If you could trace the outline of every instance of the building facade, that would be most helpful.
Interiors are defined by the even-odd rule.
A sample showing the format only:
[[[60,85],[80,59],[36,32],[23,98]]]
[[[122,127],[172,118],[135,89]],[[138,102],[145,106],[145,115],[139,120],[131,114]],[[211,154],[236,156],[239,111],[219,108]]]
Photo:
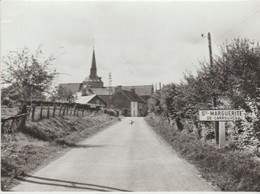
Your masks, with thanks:
[[[127,116],[145,116],[146,111],[144,108],[145,102],[135,93],[135,89],[133,89],[130,91],[126,90],[122,90],[122,87],[120,86],[116,88],[116,90],[111,97],[111,107],[121,111],[122,115]]]
[[[82,83],[65,83],[60,85],[68,90],[71,90],[73,93],[81,93],[81,96],[87,96],[96,95],[104,102],[105,106],[110,107],[112,106],[121,110],[123,115],[128,116],[134,115],[137,116],[142,116],[146,115],[148,109],[147,106],[147,101],[153,93],[153,85],[126,86],[110,87],[104,87],[104,82],[103,84],[102,78],[97,75],[97,66],[96,61],[95,50],[93,49],[92,61],[90,70],[90,74],[84,79]],[[82,98],[78,96],[79,97],[77,98]]]

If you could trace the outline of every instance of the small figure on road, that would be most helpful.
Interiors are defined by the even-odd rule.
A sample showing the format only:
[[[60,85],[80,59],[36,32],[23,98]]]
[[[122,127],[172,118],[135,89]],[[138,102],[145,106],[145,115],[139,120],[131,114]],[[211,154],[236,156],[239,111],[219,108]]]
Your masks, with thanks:
[[[132,119],[131,122],[129,124],[133,125],[134,123],[134,121]]]

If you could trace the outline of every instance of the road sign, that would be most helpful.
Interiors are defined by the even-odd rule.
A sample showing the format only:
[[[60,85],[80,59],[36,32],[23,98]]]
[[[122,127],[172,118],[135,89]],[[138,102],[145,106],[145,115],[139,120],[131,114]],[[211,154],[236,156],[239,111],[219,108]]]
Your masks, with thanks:
[[[232,121],[241,120],[245,118],[245,114],[244,111],[240,110],[199,110],[199,120],[202,121]]]

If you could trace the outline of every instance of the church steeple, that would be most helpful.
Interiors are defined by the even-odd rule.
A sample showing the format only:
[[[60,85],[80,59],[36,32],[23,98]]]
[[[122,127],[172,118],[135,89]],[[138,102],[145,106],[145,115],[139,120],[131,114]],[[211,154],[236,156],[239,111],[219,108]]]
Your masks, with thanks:
[[[97,74],[97,71],[95,55],[95,49],[93,46],[93,53],[91,66],[90,71],[90,75],[87,77],[85,79],[82,83],[82,85],[89,86],[87,87],[94,88],[101,88],[103,87],[103,83],[101,77],[100,78]]]
[[[92,64],[90,72],[90,77],[96,77],[97,75],[96,61],[95,56],[95,51],[93,47],[93,49]]]

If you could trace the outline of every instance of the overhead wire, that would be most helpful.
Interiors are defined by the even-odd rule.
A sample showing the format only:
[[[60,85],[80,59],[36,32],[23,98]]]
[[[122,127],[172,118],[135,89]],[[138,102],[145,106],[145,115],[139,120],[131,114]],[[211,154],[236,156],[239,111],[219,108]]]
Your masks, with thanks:
[[[226,34],[226,33],[234,31],[239,25],[245,22],[260,11],[260,6],[259,6],[257,7],[256,7],[249,12],[249,14],[248,14],[242,18],[237,22],[230,27],[220,35],[220,37]]]

